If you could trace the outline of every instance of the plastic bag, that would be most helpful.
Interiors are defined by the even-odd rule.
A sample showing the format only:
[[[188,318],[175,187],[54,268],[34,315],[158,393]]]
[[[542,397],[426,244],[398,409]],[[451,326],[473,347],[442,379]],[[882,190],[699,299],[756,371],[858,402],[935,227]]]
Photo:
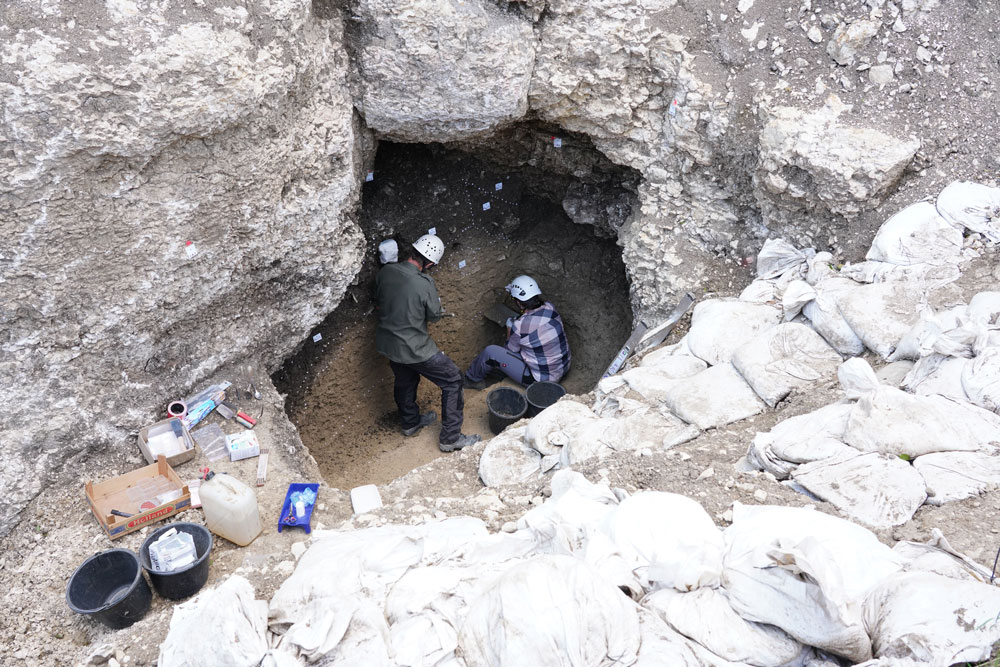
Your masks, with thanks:
[[[805,325],[794,323],[783,323],[762,333],[736,351],[732,359],[733,365],[762,400],[772,407],[787,396],[793,389],[806,386],[834,373],[842,360],[839,354],[834,350],[814,331]]]
[[[772,279],[794,270],[804,274],[808,268],[807,263],[816,253],[812,250],[798,250],[787,241],[783,239],[767,239],[758,254],[756,265],[757,277],[764,279]]]

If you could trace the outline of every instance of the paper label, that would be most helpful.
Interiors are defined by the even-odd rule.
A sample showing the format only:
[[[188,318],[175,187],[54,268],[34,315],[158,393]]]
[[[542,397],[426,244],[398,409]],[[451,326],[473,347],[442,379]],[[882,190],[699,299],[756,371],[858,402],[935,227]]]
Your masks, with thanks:
[[[428,234],[432,235],[436,235],[436,227],[432,227],[428,229]]]
[[[501,182],[499,182],[495,184],[495,190],[498,191],[502,190],[503,188],[503,183]]]
[[[553,138],[553,143],[554,147],[559,148],[562,146],[562,139],[560,138],[557,137]]]
[[[365,180],[366,182],[370,182],[374,180],[374,175],[372,171],[368,171],[366,175]]]
[[[490,210],[491,206],[490,202],[487,202],[482,205],[482,209],[485,210],[483,211]]]
[[[458,266],[460,269],[465,268],[466,264],[466,262],[465,260],[461,260],[460,262],[459,260]]]
[[[322,340],[322,334],[320,333],[316,333],[312,338],[313,342],[318,342]]]
[[[185,249],[186,255],[189,259],[193,258],[197,255],[198,251],[194,243],[189,240],[186,244]]]

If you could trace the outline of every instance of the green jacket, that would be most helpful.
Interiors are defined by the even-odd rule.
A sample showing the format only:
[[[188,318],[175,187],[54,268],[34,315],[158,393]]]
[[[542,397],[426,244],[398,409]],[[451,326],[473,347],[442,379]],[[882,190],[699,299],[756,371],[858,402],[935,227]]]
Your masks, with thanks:
[[[394,362],[405,364],[420,363],[428,360],[438,352],[438,348],[430,337],[427,328],[427,323],[439,320],[444,315],[433,278],[419,271],[412,263],[404,262],[386,264],[378,273],[376,279],[376,297],[379,311],[379,322],[376,332],[376,350]]]

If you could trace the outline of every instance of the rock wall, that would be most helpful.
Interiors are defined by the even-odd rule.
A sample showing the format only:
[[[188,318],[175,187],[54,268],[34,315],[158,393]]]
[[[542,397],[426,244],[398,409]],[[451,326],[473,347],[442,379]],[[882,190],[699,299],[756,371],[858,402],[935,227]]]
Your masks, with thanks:
[[[340,19],[314,17],[309,0],[197,1],[182,7],[152,0],[49,1],[5,6],[0,31],[0,99],[4,120],[0,130],[0,294],[0,398],[7,407],[0,421],[3,460],[0,535],[9,530],[23,504],[89,450],[133,448],[137,428],[160,418],[166,399],[182,396],[223,363],[250,357],[274,367],[339,300],[358,269],[364,239],[353,220],[368,137],[352,112]]]

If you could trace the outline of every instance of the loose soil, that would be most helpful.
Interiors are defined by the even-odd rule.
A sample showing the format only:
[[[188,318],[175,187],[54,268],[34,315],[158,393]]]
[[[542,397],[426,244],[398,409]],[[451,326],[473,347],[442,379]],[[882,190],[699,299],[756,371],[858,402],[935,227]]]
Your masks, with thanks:
[[[483,316],[493,305],[504,301],[503,286],[519,273],[533,276],[564,319],[573,357],[571,372],[562,382],[570,393],[584,393],[591,389],[630,333],[631,318],[625,274],[620,252],[612,240],[598,238],[590,227],[575,225],[558,205],[541,196],[523,176],[489,166],[467,155],[432,146],[381,144],[371,182],[366,184],[361,221],[371,252],[349,297],[315,331],[323,336],[317,344],[308,338],[300,351],[273,377],[279,390],[288,394],[287,410],[329,483],[340,488],[386,483],[441,455],[437,445],[439,423],[404,439],[392,395],[393,378],[386,359],[375,351],[374,334],[377,321],[371,291],[378,265],[375,249],[380,241],[391,236],[410,241],[432,228],[447,244],[442,263],[430,270],[449,316],[429,327],[436,344],[464,370],[486,344],[503,344],[505,332]],[[485,391],[465,390],[465,432],[490,437]],[[417,391],[421,410],[439,410],[440,390],[424,380]]]

